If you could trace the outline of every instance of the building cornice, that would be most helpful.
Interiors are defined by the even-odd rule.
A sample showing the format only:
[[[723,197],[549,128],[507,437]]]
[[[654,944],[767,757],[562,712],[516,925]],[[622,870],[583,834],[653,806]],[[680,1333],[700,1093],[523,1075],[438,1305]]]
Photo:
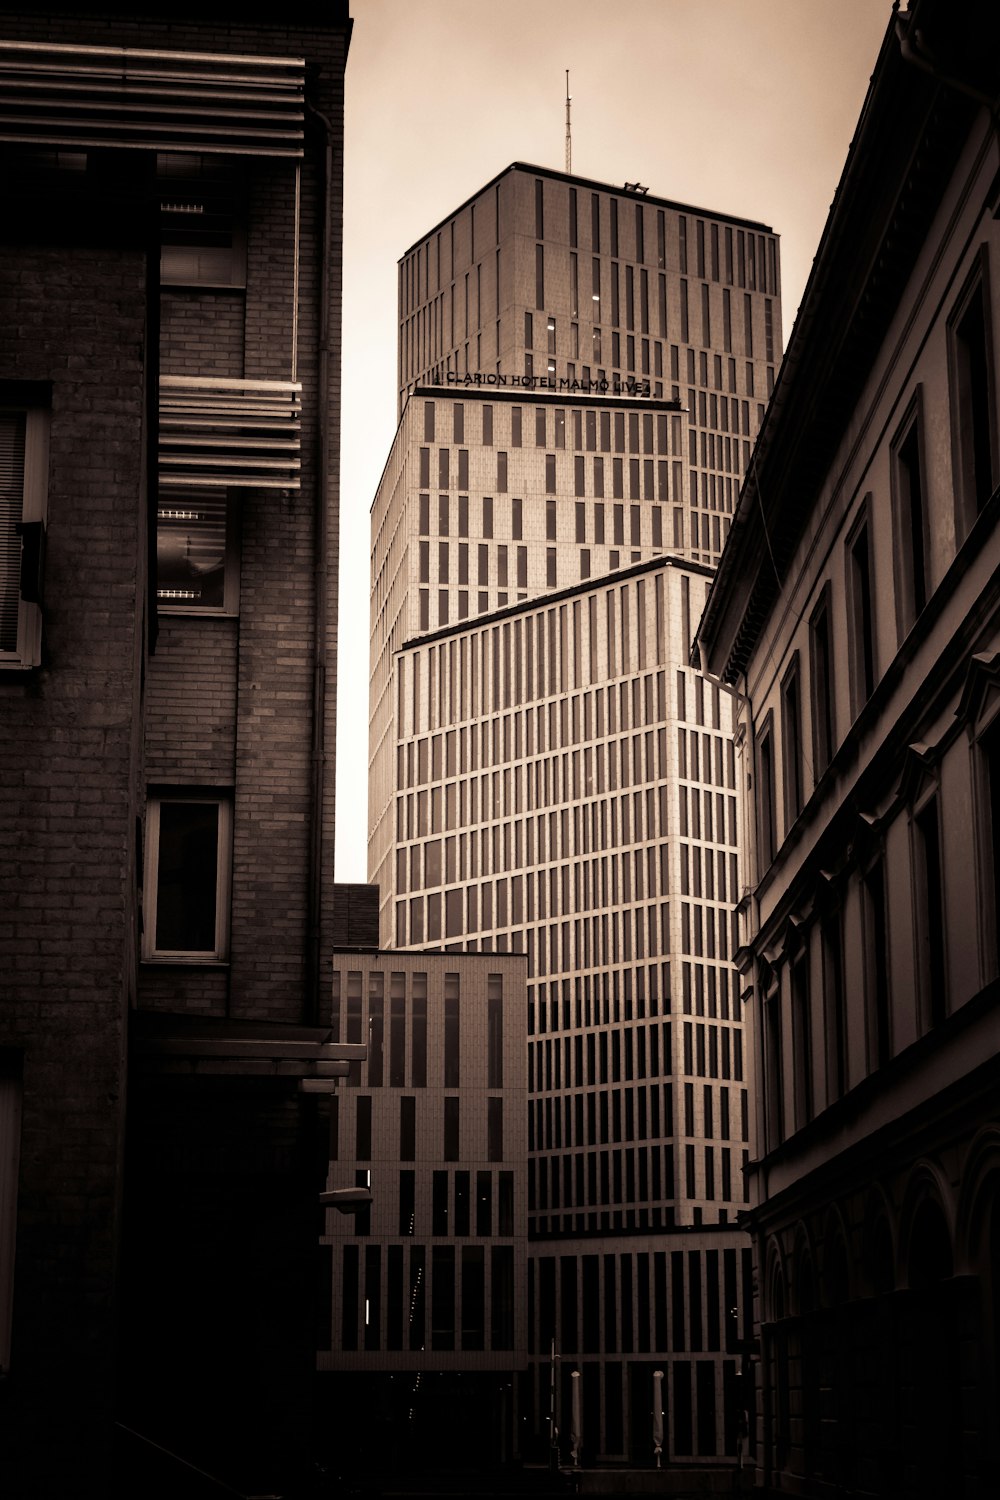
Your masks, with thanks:
[[[874,365],[941,198],[979,106],[966,95],[904,61],[893,21],[887,30],[862,112],[743,486],[726,547],[696,637],[709,674],[734,685],[744,673],[764,623],[781,592],[791,561],[855,406]],[[949,31],[941,0],[922,0],[914,13],[934,38]],[[997,15],[981,5],[982,29],[996,31]]]

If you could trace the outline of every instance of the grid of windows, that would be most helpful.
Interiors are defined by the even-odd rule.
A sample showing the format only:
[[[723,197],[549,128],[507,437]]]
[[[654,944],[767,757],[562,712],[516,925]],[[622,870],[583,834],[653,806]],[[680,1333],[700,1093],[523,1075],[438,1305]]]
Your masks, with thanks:
[[[711,512],[730,513],[780,357],[780,297],[777,240],[761,228],[687,216],[652,201],[628,204],[612,192],[592,193],[592,212],[570,220],[570,188],[562,182],[512,171],[410,252],[402,261],[400,312],[401,401],[420,384],[524,372],[532,381],[566,381],[585,391],[594,383],[639,380],[646,395],[683,400],[698,438],[690,484],[700,520],[692,550],[719,553]],[[500,290],[499,261],[522,253],[512,227],[526,213],[542,224],[564,223],[571,232],[555,241],[536,235],[533,264],[514,283],[534,284],[534,303],[509,309]],[[469,230],[475,214],[478,228],[485,207],[492,222],[474,252]],[[732,318],[732,296],[742,299],[742,317]],[[580,272],[589,247],[592,270]],[[548,210],[538,219],[538,193]],[[470,277],[478,296],[469,300]],[[440,253],[442,235],[450,253]]]
[[[667,1226],[686,1215],[724,1220],[742,1200],[744,1098],[741,1037],[731,968],[731,909],[737,898],[735,767],[728,700],[683,665],[663,623],[679,617],[681,567],[664,564],[445,639],[412,645],[398,660],[395,830],[395,940],[399,947],[435,944],[486,951],[524,950],[529,966],[529,1079],[532,1090],[530,1202],[535,1233]],[[675,1120],[674,1074],[700,1079],[699,1109],[686,1130]],[[692,1180],[681,1162],[688,1144],[696,1147]],[[669,1018],[679,1010],[692,1017],[681,1032]]]
[[[331,1184],[349,1163],[374,1194],[371,1209],[346,1220],[331,1211],[324,1240],[334,1248],[330,1330],[320,1368],[385,1368],[385,1362],[411,1368],[508,1368],[524,1350],[525,1203],[524,1196],[524,965],[522,960],[384,954],[335,956],[330,1033],[334,1041],[368,1040],[368,1055],[331,1099]]]
[[[671,1294],[699,1306],[688,1348],[715,1351],[711,1359],[678,1361],[661,1324],[665,1282],[643,1272],[652,1256],[622,1256],[604,1312],[591,1292],[596,1257],[544,1256],[545,1241],[573,1235],[712,1229],[720,1245],[743,1202],[748,1113],[730,916],[738,891],[731,707],[685,664],[708,568],[719,559],[781,348],[777,245],[768,232],[616,191],[596,192],[546,172],[510,170],[402,258],[400,290],[401,431],[373,514],[372,874],[383,890],[383,933],[402,945],[526,953],[529,973],[529,1219],[537,1244],[537,1313],[548,1296],[601,1360],[584,1361],[584,1397],[603,1453],[628,1453],[633,1379],[613,1353],[642,1346],[668,1365],[671,1454],[733,1452],[736,1421],[713,1296],[695,1291],[718,1283],[718,1263],[700,1249]],[[442,441],[441,421],[417,459],[422,402],[464,404],[469,489],[456,484],[458,454],[450,454],[449,531],[436,528],[431,446]],[[538,1418],[547,1345],[541,1328],[525,1406]],[[652,563],[669,551],[695,564],[683,609],[671,568]],[[535,227],[522,244],[509,233],[515,222]],[[495,498],[489,527],[479,507],[486,491]],[[619,399],[630,380],[644,401]],[[476,425],[488,405],[489,439]],[[528,605],[558,588],[564,597]]]
[[[567,1247],[568,1253],[553,1254],[542,1248],[529,1264],[529,1353],[544,1358],[554,1342],[564,1357],[555,1389],[556,1419],[562,1421],[571,1408],[572,1370],[580,1370],[586,1421],[603,1432],[606,1455],[648,1463],[654,1368],[661,1372],[665,1455],[674,1460],[736,1452],[739,1410],[736,1354],[741,1340],[750,1337],[751,1251],[732,1234],[709,1246],[689,1238],[686,1249],[666,1249],[661,1240],[640,1239],[610,1252]],[[547,1374],[536,1366],[539,1381]]]

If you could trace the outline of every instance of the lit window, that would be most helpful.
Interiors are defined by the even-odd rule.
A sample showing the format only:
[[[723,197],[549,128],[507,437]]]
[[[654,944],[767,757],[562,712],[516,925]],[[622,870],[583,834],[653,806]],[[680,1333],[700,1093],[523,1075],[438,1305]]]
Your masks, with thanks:
[[[238,611],[239,585],[233,509],[224,490],[178,491],[161,495],[157,508],[157,606],[162,610],[179,610],[234,614]]]
[[[231,801],[222,795],[178,794],[152,796],[147,804],[144,903],[143,958],[160,961],[199,962],[224,959],[228,953],[229,899],[232,827]]]
[[[29,668],[40,663],[42,582],[47,474],[47,413],[37,410],[0,411],[0,667]]]

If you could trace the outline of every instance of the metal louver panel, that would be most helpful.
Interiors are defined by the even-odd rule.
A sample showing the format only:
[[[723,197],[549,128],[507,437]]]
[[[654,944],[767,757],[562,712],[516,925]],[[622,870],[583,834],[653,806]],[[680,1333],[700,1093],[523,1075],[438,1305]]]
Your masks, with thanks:
[[[301,384],[296,382],[218,379],[207,377],[162,376],[160,382],[159,443],[159,485],[163,486],[241,486],[299,489],[300,478]]]
[[[303,153],[304,65],[303,59],[176,52],[0,41],[0,141],[75,148],[114,146],[149,150],[300,158]]]

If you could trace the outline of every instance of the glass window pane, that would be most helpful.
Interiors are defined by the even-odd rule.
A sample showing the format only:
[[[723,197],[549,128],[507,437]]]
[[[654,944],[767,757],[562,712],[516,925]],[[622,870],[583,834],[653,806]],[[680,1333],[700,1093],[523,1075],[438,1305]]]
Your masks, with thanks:
[[[165,802],[160,805],[156,917],[156,948],[161,951],[200,952],[214,953],[216,949],[216,921],[219,805],[214,803],[194,802]]]
[[[226,522],[227,502],[224,494],[167,496],[159,501],[157,513],[157,600],[163,607],[223,609],[225,602]]]

